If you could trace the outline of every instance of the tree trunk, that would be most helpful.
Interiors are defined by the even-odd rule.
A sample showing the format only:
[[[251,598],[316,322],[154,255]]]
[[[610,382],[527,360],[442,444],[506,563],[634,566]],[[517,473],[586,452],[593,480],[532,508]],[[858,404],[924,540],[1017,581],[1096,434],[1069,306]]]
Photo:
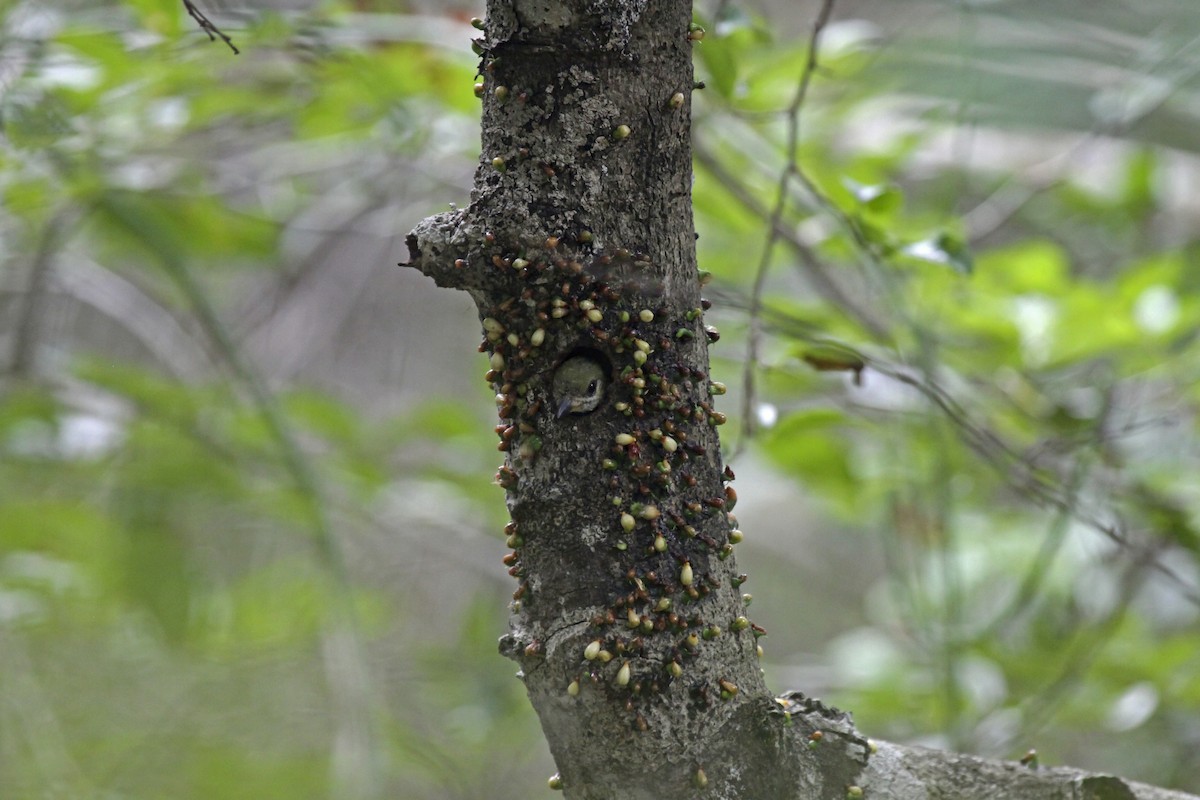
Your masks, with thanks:
[[[691,4],[685,0],[489,0],[485,34],[479,40],[484,149],[470,208],[425,219],[409,237],[410,263],[441,285],[469,291],[478,306],[500,420],[497,430],[506,461],[497,474],[511,513],[508,565],[517,582],[503,653],[516,661],[560,772],[554,780],[571,800],[681,800],[693,798],[845,798],[869,780],[873,797],[1007,797],[999,792],[937,791],[922,751],[887,747],[879,759],[844,714],[796,694],[775,700],[767,691],[757,662],[759,628],[748,622],[732,547],[740,538],[715,427],[725,420],[711,402],[724,388],[708,379],[707,344],[716,334],[703,325],[690,199]],[[562,414],[552,378],[563,361],[577,355],[599,365],[608,384],[595,411]],[[1071,772],[1022,797],[1113,797],[1059,789],[1079,777]],[[988,763],[954,756],[956,765]]]

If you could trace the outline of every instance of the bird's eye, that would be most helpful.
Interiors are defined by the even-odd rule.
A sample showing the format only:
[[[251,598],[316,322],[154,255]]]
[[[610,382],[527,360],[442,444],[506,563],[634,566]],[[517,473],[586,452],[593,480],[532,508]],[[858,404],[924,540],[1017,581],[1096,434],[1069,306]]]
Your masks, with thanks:
[[[597,382],[594,378],[593,380],[589,382],[587,389],[587,394],[592,395],[597,389]]]

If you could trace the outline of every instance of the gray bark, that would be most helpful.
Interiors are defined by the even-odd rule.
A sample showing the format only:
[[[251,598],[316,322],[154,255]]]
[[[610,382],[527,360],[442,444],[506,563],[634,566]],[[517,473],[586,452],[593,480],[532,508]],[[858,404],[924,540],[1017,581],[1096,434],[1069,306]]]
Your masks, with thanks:
[[[468,291],[478,306],[500,420],[497,431],[506,460],[497,475],[511,513],[509,567],[517,582],[503,653],[516,661],[554,756],[566,797],[574,800],[844,798],[852,786],[866,787],[869,797],[1012,797],[947,789],[964,766],[990,763],[889,747],[875,755],[844,714],[798,695],[775,699],[767,690],[756,658],[758,630],[747,621],[732,545],[738,538],[715,427],[724,419],[712,404],[690,200],[691,6],[686,0],[489,0],[486,29],[480,38],[483,114],[481,161],[470,208],[428,218],[409,235],[410,264],[443,286]],[[555,368],[568,356],[582,353],[604,363],[611,378],[601,406],[590,414],[555,417],[548,387]],[[1042,797],[1124,796],[1067,794],[1048,783]],[[1022,781],[1045,774],[1025,769]]]
[[[1003,762],[924,748],[878,743],[874,748],[866,769],[860,777],[865,797],[871,800],[935,800],[941,798],[957,800],[1196,800],[1193,795],[1124,780],[1115,776],[1090,773],[1068,768],[1030,768],[1015,762]]]

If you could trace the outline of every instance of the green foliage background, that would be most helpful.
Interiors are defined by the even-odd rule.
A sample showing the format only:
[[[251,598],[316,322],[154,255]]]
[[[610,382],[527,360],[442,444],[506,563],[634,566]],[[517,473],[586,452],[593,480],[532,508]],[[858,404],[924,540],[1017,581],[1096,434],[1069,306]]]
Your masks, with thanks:
[[[501,565],[503,509],[492,475],[489,400],[469,355],[476,332],[470,306],[396,270],[406,231],[445,202],[466,203],[478,147],[468,6],[456,10],[345,2],[206,8],[242,53],[208,41],[175,0],[0,5],[0,715],[0,796],[81,798],[530,797],[553,769],[519,683],[495,650],[511,586]],[[714,272],[715,374],[730,385],[725,446],[735,469],[747,542],[739,551],[767,638],[768,679],[851,708],[867,734],[1015,758],[1036,747],[1043,763],[1067,763],[1200,792],[1200,658],[1196,406],[1200,398],[1200,238],[1196,237],[1200,11],[1168,1],[1135,18],[1118,3],[1014,2],[846,2],[822,33],[818,70],[806,68],[815,6],[701,3],[695,197],[702,267]],[[813,80],[801,102],[793,102],[805,71]]]

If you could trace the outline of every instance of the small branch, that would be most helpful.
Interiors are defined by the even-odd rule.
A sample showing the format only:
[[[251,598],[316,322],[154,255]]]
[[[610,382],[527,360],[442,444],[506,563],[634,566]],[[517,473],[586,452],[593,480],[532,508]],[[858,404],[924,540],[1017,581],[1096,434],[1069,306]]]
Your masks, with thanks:
[[[890,335],[885,326],[860,307],[840,285],[832,279],[816,252],[793,230],[780,221],[774,229],[777,239],[787,244],[799,259],[798,267],[811,282],[817,292],[880,341],[889,341]],[[695,160],[717,180],[731,197],[756,216],[764,219],[772,216],[767,209],[741,181],[722,165],[712,152],[698,143],[694,149]],[[760,315],[764,308],[760,299],[759,308]]]
[[[134,275],[122,275],[78,253],[72,253],[72,257],[54,268],[54,291],[106,318],[126,334],[138,341],[172,376],[185,382],[209,373],[213,364],[212,355],[203,341],[199,341],[185,321],[186,314],[157,294],[149,284],[139,284]]]
[[[1158,561],[1162,548],[1153,545],[1134,553],[1135,560],[1125,569],[1120,581],[1121,590],[1117,600],[1106,616],[1087,627],[1077,627],[1069,640],[1061,644],[1065,656],[1056,677],[1034,694],[1023,699],[1022,722],[1015,737],[1017,741],[1030,739],[1052,721],[1060,708],[1072,694],[1078,693],[1083,685],[1083,676],[1094,664],[1117,633],[1136,595],[1148,579],[1147,570],[1153,568]]]
[[[184,264],[169,265],[176,284],[190,303],[202,328],[237,381],[248,394],[276,446],[284,469],[307,507],[317,548],[323,560],[333,574],[338,585],[348,590],[351,585],[341,548],[338,543],[329,517],[323,489],[309,459],[302,450],[298,438],[275,397],[263,379],[243,356],[219,319],[216,310],[207,294]]]
[[[1126,551],[1135,551],[1135,544],[1119,524],[1107,522],[1098,515],[1080,508],[1072,490],[1058,485],[1039,475],[1038,469],[993,431],[972,421],[966,411],[947,391],[926,374],[926,379],[922,380],[906,371],[860,353],[866,365],[881,374],[913,388],[942,411],[960,432],[964,444],[1000,474],[1004,481],[1016,492],[1026,494],[1042,506],[1060,510],[1109,539]],[[1200,595],[1179,572],[1158,558],[1150,559],[1149,566],[1177,585],[1182,596],[1194,604],[1200,605]]]
[[[1081,457],[1074,467],[1070,480],[1064,488],[1064,504],[1054,508],[1054,517],[1037,553],[1030,563],[1012,599],[1003,611],[998,614],[974,637],[978,640],[991,639],[999,635],[1009,623],[1019,618],[1034,602],[1055,557],[1061,550],[1071,523],[1075,518],[1074,510],[1078,507],[1079,492],[1091,468],[1090,461]]]
[[[244,342],[269,321],[275,312],[286,305],[304,282],[308,280],[324,266],[335,262],[334,251],[345,243],[345,236],[355,231],[357,224],[371,214],[379,210],[383,206],[373,199],[349,215],[336,221],[329,231],[295,267],[281,273],[279,278],[259,291],[244,304],[236,319],[229,325],[234,341]],[[291,230],[295,225],[286,223]]]
[[[263,379],[242,354],[221,322],[207,293],[182,261],[166,263],[176,285],[188,300],[200,324],[237,381],[248,394],[278,451],[283,467],[306,508],[317,553],[337,591],[330,625],[323,631],[322,642],[327,684],[330,688],[338,721],[335,733],[342,745],[334,750],[332,769],[336,795],[349,798],[381,797],[380,734],[371,705],[371,682],[358,614],[353,601],[353,586],[342,547],[331,521],[326,492],[317,473],[279,403]]]
[[[468,290],[478,287],[482,283],[483,265],[471,262],[467,257],[471,250],[468,233],[464,224],[465,212],[460,209],[431,216],[422,220],[407,237],[410,260],[399,265],[413,268],[430,278],[440,287]]]
[[[231,49],[234,54],[240,54],[239,50],[234,44],[231,38],[210,21],[204,13],[197,8],[191,0],[182,0],[183,4],[189,15],[195,20],[198,25],[209,37],[211,41],[215,41],[219,38]]]
[[[750,300],[747,354],[743,372],[744,396],[742,413],[745,435],[748,439],[754,434],[756,396],[754,370],[757,365],[762,336],[761,309],[763,292],[772,254],[779,237],[783,214],[786,207],[790,182],[800,175],[798,156],[801,111],[818,64],[817,56],[820,37],[831,15],[836,0],[823,0],[810,36],[807,58],[800,75],[795,94],[787,110],[788,120],[786,150],[788,162],[779,179],[776,199],[770,217],[767,238],[756,273]]]

